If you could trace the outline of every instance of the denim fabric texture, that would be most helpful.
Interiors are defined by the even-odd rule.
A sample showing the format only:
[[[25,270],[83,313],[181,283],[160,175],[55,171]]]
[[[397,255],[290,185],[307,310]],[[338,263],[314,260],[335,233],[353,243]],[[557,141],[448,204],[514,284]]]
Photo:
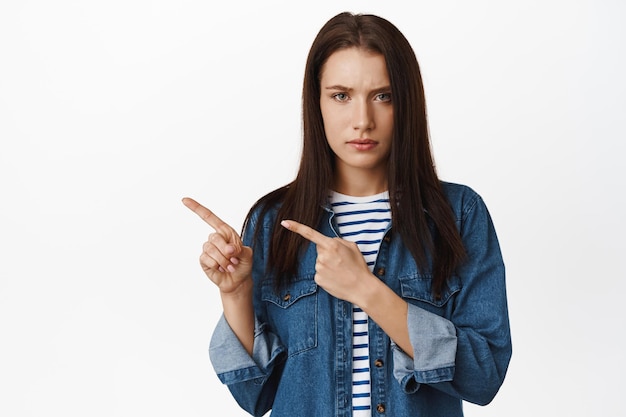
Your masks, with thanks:
[[[442,182],[469,257],[449,282],[440,300],[431,295],[431,270],[419,270],[393,227],[386,231],[373,272],[409,304],[407,323],[413,348],[412,357],[404,352],[371,320],[369,324],[372,416],[450,417],[463,416],[462,401],[483,405],[492,401],[503,382],[512,352],[505,284],[505,269],[496,233],[488,210],[480,196],[467,186]],[[315,245],[311,243],[303,255],[298,274],[290,286],[277,295],[265,273],[265,253],[275,218],[275,211],[261,219],[255,213],[244,232],[244,243],[254,249],[254,302],[256,320],[253,356],[249,357],[223,317],[218,322],[209,347],[211,361],[220,380],[227,385],[239,405],[253,416],[263,416],[270,408],[272,417],[351,417],[351,353],[352,333],[351,304],[331,296],[314,282],[316,253]],[[317,229],[326,236],[337,237],[332,213],[328,208],[327,215]],[[256,241],[252,242],[254,229],[259,221],[261,230]]]

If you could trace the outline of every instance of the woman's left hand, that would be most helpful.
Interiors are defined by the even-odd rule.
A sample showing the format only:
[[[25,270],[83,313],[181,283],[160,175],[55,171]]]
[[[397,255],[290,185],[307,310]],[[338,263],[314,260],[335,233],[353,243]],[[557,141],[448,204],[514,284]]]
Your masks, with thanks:
[[[280,225],[296,233],[317,245],[317,253],[315,282],[330,294],[337,298],[359,305],[362,293],[358,290],[368,288],[366,281],[375,276],[371,273],[356,243],[339,238],[330,238],[307,226],[292,220],[283,220]]]

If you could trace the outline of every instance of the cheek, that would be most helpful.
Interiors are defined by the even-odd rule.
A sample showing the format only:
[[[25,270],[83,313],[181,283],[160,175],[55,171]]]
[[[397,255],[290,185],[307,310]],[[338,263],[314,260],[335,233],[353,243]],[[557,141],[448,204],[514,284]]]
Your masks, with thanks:
[[[341,129],[341,116],[339,112],[329,112],[331,111],[326,112],[322,109],[322,117],[325,131],[328,137],[329,136],[340,131]]]
[[[382,115],[380,123],[384,130],[391,134],[393,131],[394,120],[392,111],[389,111]]]

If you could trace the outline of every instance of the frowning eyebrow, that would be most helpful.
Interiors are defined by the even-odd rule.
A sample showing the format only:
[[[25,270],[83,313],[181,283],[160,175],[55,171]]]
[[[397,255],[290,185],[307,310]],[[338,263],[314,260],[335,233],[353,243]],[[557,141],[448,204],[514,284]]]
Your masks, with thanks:
[[[324,88],[327,90],[337,90],[348,91],[352,91],[353,89],[340,85],[334,85],[332,86],[328,86]]]
[[[332,86],[328,86],[323,89],[328,90],[335,90],[351,92],[355,89],[351,88],[341,85],[334,85]],[[390,91],[391,87],[388,85],[373,89],[370,91]]]

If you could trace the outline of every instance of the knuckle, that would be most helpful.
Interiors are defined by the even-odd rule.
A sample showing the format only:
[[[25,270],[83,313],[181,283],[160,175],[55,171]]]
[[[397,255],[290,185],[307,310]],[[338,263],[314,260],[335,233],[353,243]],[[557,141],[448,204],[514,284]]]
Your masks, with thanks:
[[[230,236],[235,233],[234,232],[232,228],[225,223],[217,227],[216,230],[218,232],[225,236]]]
[[[206,252],[205,252],[201,255],[200,260],[200,262],[202,265],[207,267],[207,269],[216,269],[219,265],[216,259],[212,256]]]

